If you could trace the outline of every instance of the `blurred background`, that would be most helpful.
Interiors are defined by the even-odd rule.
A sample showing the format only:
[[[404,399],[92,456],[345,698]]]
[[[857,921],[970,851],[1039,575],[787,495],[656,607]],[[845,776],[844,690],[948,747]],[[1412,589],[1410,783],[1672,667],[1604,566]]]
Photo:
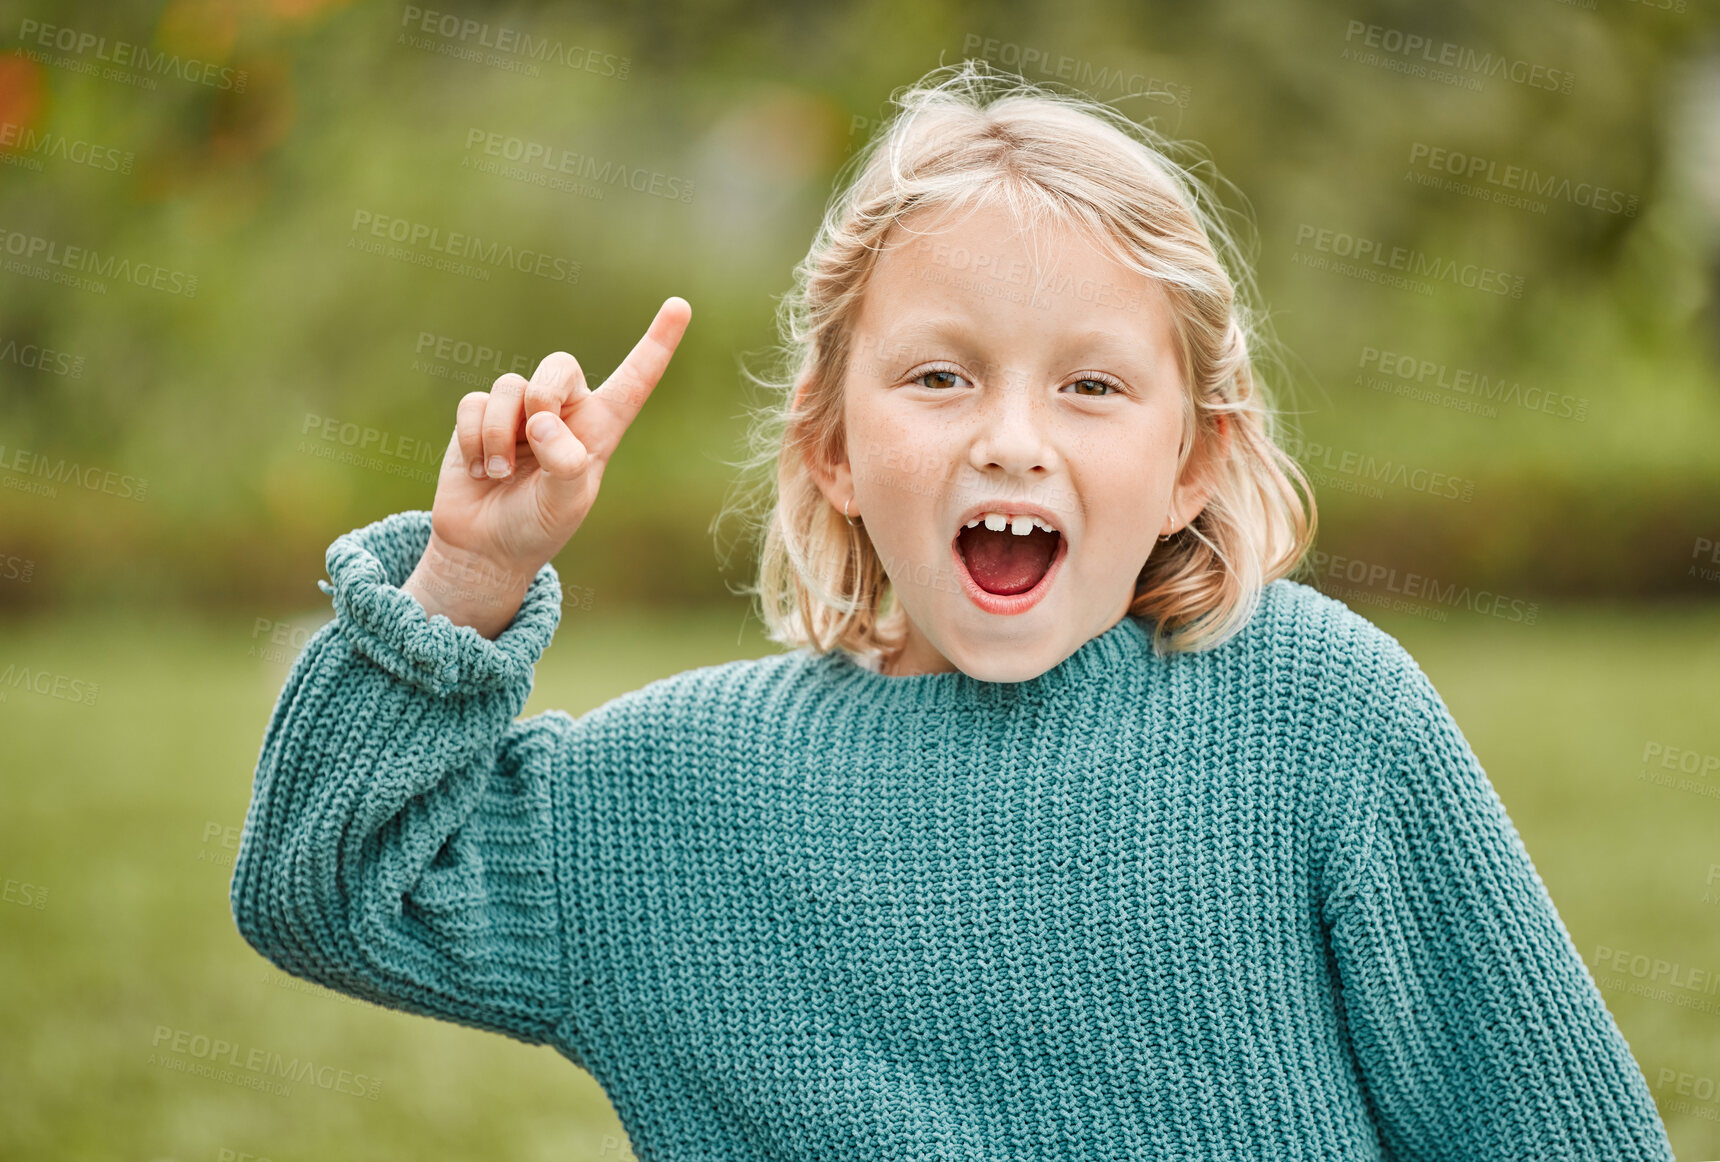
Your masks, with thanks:
[[[1204,152],[1231,184],[1226,203],[1256,225],[1251,259],[1282,348],[1269,373],[1320,504],[1317,550],[1300,576],[1397,635],[1435,681],[1494,782],[1647,1078],[1681,1160],[1720,1158],[1720,14],[1708,0],[1532,0],[1409,5],[1361,0],[973,4],[868,0],[826,5],[363,3],[340,0],[4,0],[0,31],[0,1042],[0,1159],[628,1159],[627,1139],[596,1082],[551,1051],[342,999],[279,973],[241,941],[226,890],[263,730],[290,663],[331,608],[316,586],[331,539],[390,513],[429,505],[459,396],[564,348],[601,383],[671,293],[693,304],[693,324],[607,475],[600,504],[560,558],[565,616],[526,709],[581,712],[658,676],[773,650],[741,595],[753,558],[736,522],[715,520],[735,485],[748,409],[766,402],[745,372],[771,370],[775,313],[842,165],[891,112],[891,92],[964,57],[1091,95]],[[295,1084],[225,1068],[234,1046],[316,1065]]]

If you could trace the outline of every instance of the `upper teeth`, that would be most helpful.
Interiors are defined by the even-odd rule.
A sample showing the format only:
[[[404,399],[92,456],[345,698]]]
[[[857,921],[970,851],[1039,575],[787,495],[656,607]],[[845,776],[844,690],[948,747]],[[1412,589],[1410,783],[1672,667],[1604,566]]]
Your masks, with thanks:
[[[1026,514],[1013,516],[1000,512],[985,512],[966,523],[965,527],[972,528],[983,522],[990,531],[1004,531],[1007,527],[1014,535],[1023,536],[1028,535],[1036,525],[1049,532],[1058,532],[1056,528],[1037,516]]]

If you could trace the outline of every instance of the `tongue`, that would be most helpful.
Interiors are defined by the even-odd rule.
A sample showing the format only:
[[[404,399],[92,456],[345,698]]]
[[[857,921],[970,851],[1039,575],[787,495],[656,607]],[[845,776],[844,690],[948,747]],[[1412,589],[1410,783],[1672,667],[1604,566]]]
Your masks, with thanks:
[[[1010,595],[1030,590],[1044,577],[1056,552],[1058,535],[1037,528],[1023,537],[1007,530],[997,532],[980,525],[972,528],[964,528],[958,536],[958,547],[969,573],[981,588],[993,594]]]

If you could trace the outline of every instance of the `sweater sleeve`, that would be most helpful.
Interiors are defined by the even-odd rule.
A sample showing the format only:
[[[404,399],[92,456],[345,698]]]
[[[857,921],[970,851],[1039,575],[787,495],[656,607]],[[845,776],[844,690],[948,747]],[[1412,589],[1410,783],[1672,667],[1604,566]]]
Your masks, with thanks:
[[[316,632],[293,664],[265,732],[229,892],[237,929],[256,952],[294,976],[389,1007],[493,1031],[536,1045],[550,1038],[568,1003],[554,854],[563,836],[553,776],[560,726],[573,721],[555,710],[515,722],[531,690],[533,668],[559,623],[561,588],[548,564],[536,575],[513,622],[493,641],[440,615],[428,618],[422,604],[401,589],[428,544],[429,512],[399,513],[337,538],[326,553],[335,617]]]
[[[1387,1156],[1396,1160],[1521,1158],[1672,1161],[1671,1147],[1644,1078],[1573,942],[1499,797],[1447,708],[1423,672],[1411,664],[1395,718],[1394,756],[1367,796],[1350,846],[1354,855],[1327,909],[1345,1027]]]

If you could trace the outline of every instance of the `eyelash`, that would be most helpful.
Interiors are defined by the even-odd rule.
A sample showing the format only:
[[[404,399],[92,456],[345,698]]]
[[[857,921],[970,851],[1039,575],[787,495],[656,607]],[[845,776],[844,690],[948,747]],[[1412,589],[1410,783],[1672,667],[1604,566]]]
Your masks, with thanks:
[[[1110,377],[1102,374],[1086,374],[1070,381],[1072,383],[1091,381],[1107,385],[1113,390],[1105,396],[1089,396],[1086,398],[1105,398],[1110,394],[1124,394],[1126,390],[1121,383]],[[966,378],[957,368],[940,365],[927,368],[912,377],[909,382],[917,383],[933,373],[945,373],[965,380]]]

